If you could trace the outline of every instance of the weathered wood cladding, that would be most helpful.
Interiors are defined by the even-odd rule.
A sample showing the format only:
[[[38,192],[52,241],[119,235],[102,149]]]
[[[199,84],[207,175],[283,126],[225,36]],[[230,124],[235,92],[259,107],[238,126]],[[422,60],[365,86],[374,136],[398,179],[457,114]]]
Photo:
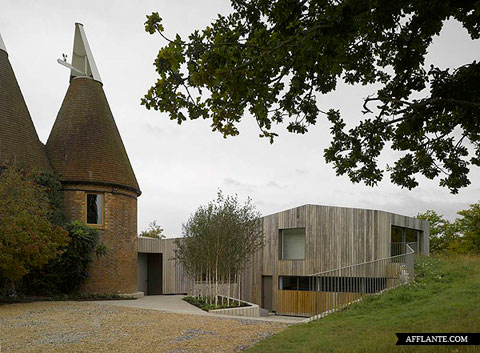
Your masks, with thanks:
[[[272,309],[276,311],[285,309],[290,296],[306,296],[310,294],[288,294],[279,294],[278,276],[305,276],[342,267],[390,257],[391,225],[423,231],[423,251],[428,254],[429,223],[415,218],[398,215],[383,211],[316,205],[305,205],[263,217],[261,223],[264,239],[264,247],[252,256],[244,272],[240,283],[242,300],[262,305],[262,276],[272,276]],[[163,294],[190,293],[192,283],[184,273],[182,266],[174,261],[174,239],[157,239],[138,237],[138,253],[163,253]],[[280,229],[305,228],[305,260],[280,260]],[[281,298],[278,296],[287,295]]]
[[[188,293],[192,285],[191,281],[187,277],[183,270],[183,266],[175,260],[175,246],[173,238],[167,239],[159,239],[143,237],[138,237],[138,253],[162,253],[163,257],[162,280],[163,278],[162,288],[163,294],[173,294]]]
[[[324,292],[303,291],[289,290],[279,290],[277,311],[285,315],[302,316],[309,317],[322,312],[327,311],[361,298],[363,296],[359,293],[346,293]]]
[[[388,257],[390,253],[391,224],[421,230],[425,233],[424,239],[428,239],[428,222],[422,221],[409,217],[396,215],[383,211],[315,205],[305,205],[296,208],[269,215],[262,218],[263,233],[265,238],[265,245],[263,249],[253,256],[243,278],[241,299],[255,303],[262,304],[261,282],[262,276],[272,276],[273,283],[272,298],[273,311],[277,311],[279,290],[278,280],[279,276],[305,276],[342,267]],[[305,228],[305,260],[280,260],[280,230],[290,228]],[[425,249],[429,249],[427,243]]]

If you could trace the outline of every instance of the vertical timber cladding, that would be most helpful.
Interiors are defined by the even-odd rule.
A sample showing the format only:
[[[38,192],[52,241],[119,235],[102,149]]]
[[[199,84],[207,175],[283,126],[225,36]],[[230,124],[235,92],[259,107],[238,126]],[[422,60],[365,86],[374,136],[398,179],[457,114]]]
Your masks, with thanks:
[[[152,254],[157,253],[163,254],[162,279],[162,294],[182,294],[190,292],[192,285],[191,281],[185,273],[182,265],[175,260],[175,243],[174,245],[175,238],[161,239],[142,237],[138,237],[138,253]],[[155,269],[149,269],[150,271]]]
[[[74,184],[63,184],[64,205],[65,213],[68,221],[76,220],[86,223],[86,193],[91,192],[104,194],[104,224],[95,227],[102,232],[98,243],[104,243],[108,249],[106,256],[98,258],[94,255],[92,263],[88,266],[89,277],[81,287],[81,291],[85,293],[133,293],[137,291],[137,255],[136,251],[137,245],[137,194],[129,190],[96,185]]]
[[[284,275],[289,276],[304,276],[341,267],[387,257],[389,249],[391,220],[390,214],[382,211],[315,205],[306,205],[263,217],[262,221],[265,240],[265,245],[261,254],[257,254],[253,257],[251,265],[245,275],[244,284],[255,284],[250,288],[244,288],[242,295],[243,299],[259,304],[261,300],[261,276],[272,276],[273,282],[272,298],[273,310],[277,311],[278,297],[278,277]],[[280,230],[289,228],[305,228],[305,260],[280,260]]]

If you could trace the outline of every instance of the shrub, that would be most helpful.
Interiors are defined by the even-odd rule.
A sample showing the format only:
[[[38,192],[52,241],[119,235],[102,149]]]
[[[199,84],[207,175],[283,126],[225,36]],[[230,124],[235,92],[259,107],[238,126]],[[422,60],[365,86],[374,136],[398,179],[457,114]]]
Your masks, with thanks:
[[[64,225],[65,219],[63,212],[63,199],[62,186],[58,175],[52,172],[44,171],[36,171],[33,176],[34,176],[35,182],[43,188],[48,200],[50,206],[48,215],[51,222],[58,225]]]
[[[62,253],[63,249],[70,241],[66,230],[50,221],[52,214],[52,208],[45,188],[39,185],[31,172],[19,170],[13,166],[8,166],[0,170],[0,276],[6,284],[10,287],[8,291],[15,294],[15,281],[19,280],[33,269],[42,267]]]
[[[233,308],[246,307],[251,305],[242,302],[239,303],[237,300],[224,301],[222,304],[222,297],[218,297],[216,301],[218,303],[217,305],[213,304],[216,300],[211,298],[199,297],[188,296],[183,298],[183,300],[205,311],[220,309]]]
[[[64,248],[61,256],[55,259],[42,269],[32,272],[25,280],[25,284],[27,292],[37,294],[45,294],[49,295],[61,293],[67,294],[75,292],[89,275],[87,269],[94,256],[101,257],[105,255],[107,251],[107,247],[102,243],[98,244],[100,233],[98,229],[89,227],[77,221],[73,221],[65,226],[71,238],[71,242]]]

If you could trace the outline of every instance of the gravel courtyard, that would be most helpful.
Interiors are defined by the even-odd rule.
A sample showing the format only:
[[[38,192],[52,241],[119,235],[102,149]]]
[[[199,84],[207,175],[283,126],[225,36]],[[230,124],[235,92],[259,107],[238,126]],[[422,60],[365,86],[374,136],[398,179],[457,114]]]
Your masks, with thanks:
[[[193,352],[239,352],[259,340],[284,330],[288,325],[283,323],[224,318],[195,315],[168,313],[152,310],[102,305],[86,302],[36,302],[32,303],[12,304],[0,306],[0,352],[170,352],[174,353]]]

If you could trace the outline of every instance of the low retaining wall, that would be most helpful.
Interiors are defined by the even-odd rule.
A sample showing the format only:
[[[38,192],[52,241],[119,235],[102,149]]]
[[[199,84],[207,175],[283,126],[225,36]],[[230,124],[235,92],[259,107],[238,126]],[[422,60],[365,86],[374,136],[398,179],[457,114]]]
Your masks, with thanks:
[[[260,310],[259,305],[240,300],[240,302],[244,303],[249,305],[249,306],[233,308],[232,308],[209,310],[209,313],[224,315],[238,316],[253,317],[260,317]],[[238,301],[238,299],[229,298],[232,300]]]

